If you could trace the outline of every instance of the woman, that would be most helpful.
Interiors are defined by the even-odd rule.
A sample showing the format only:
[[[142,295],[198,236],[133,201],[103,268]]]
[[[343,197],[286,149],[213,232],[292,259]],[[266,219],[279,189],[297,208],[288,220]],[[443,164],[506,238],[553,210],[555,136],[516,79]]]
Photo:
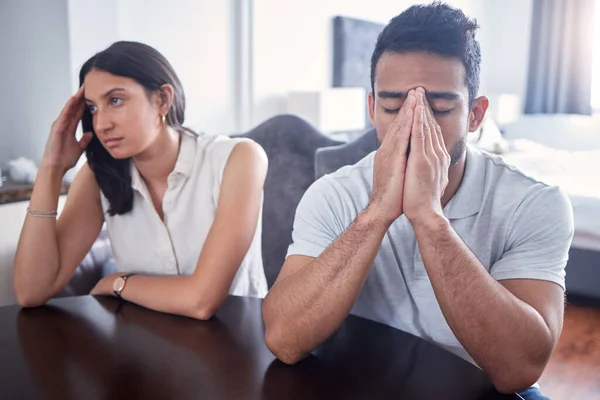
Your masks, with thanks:
[[[118,42],[85,62],[80,73],[80,89],[68,102],[52,126],[35,184],[14,263],[14,287],[19,304],[25,307],[41,305],[66,286],[78,265],[89,250],[105,222],[110,239],[118,272],[103,278],[90,293],[96,295],[113,295],[154,310],[202,319],[210,318],[230,294],[264,298],[267,288],[260,250],[262,191],[267,169],[266,155],[259,145],[249,140],[228,138],[223,136],[199,136],[183,126],[185,99],[181,84],[170,64],[158,51],[144,44],[132,42]],[[57,221],[56,212],[61,182],[66,171],[74,166],[85,148],[88,163],[80,169],[70,188],[66,204]],[[85,134],[77,141],[74,134],[81,119]]]

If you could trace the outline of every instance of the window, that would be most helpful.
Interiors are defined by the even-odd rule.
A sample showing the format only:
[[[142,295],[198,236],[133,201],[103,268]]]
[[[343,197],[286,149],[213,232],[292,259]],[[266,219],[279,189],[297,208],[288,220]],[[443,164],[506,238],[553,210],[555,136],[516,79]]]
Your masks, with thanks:
[[[592,93],[591,98],[593,109],[600,111],[600,0],[596,0],[594,27],[593,57]]]

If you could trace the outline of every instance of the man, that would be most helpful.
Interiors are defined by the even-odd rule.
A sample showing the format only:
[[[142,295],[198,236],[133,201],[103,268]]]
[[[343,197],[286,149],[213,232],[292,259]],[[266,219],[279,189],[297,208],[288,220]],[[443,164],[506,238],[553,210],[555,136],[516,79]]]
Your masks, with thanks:
[[[538,380],[555,346],[562,328],[564,301],[564,272],[573,231],[572,213],[568,199],[559,189],[539,182],[506,165],[501,159],[466,146],[467,132],[479,128],[488,106],[488,99],[477,96],[481,55],[475,36],[477,25],[459,10],[439,3],[412,7],[390,21],[377,40],[371,63],[372,92],[368,99],[371,120],[377,131],[380,148],[354,165],[345,167],[316,181],[305,194],[296,212],[292,244],[278,279],[263,303],[267,345],[280,360],[292,364],[303,358],[335,332],[349,312],[401,329],[433,342],[478,365],[489,374],[498,391],[509,393],[529,388]]]

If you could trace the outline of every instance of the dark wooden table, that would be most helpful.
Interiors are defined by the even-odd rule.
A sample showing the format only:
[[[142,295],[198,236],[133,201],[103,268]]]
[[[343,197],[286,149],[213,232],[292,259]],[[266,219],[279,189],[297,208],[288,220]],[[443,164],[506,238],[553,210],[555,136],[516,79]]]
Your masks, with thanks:
[[[230,297],[213,320],[204,322],[155,312],[110,298],[88,297],[56,299],[41,308],[22,310],[15,306],[0,308],[0,398],[5,399],[268,399],[483,399],[518,398],[498,394],[482,371],[465,361],[417,337],[368,320],[350,316],[336,334],[308,358],[294,366],[288,366],[276,360],[264,344],[260,299]]]

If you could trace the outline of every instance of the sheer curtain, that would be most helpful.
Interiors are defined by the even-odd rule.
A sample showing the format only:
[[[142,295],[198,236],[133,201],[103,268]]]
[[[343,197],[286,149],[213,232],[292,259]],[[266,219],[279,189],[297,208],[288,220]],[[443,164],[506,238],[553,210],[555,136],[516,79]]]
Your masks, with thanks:
[[[527,94],[525,113],[532,113],[552,114],[556,113],[591,114],[592,71],[594,23],[596,0],[534,0],[533,18]]]

